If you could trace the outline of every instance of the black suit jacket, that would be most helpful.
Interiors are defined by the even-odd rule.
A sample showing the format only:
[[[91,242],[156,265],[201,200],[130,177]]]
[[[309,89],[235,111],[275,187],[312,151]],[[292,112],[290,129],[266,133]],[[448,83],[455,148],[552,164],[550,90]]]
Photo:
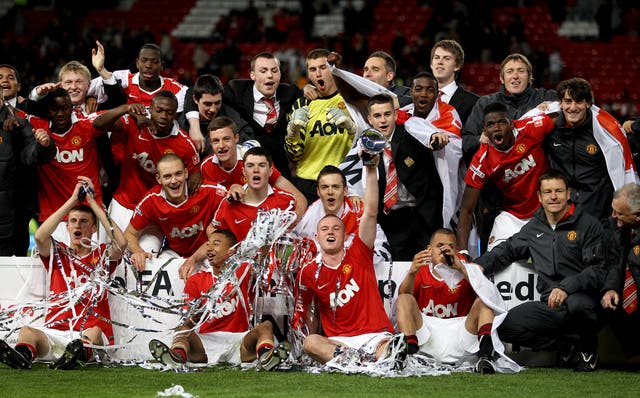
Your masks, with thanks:
[[[459,115],[462,123],[464,125],[472,110],[479,97],[478,95],[467,90],[459,85],[448,103],[455,108]]]
[[[424,230],[433,231],[443,226],[442,214],[443,198],[443,188],[436,167],[432,151],[412,136],[405,130],[404,125],[396,125],[391,142],[392,155],[398,178],[407,189],[416,199],[416,207],[422,218],[421,222],[425,223]],[[378,163],[379,177],[379,220],[386,217],[382,211],[384,204],[383,200],[386,184],[386,173],[382,160]]]
[[[237,111],[244,120],[249,124],[252,134],[252,139],[256,140],[272,155],[274,164],[283,175],[287,178],[291,177],[288,161],[284,149],[284,138],[286,134],[287,120],[287,115],[290,111],[293,104],[302,94],[301,90],[295,85],[284,84],[280,84],[275,92],[280,105],[277,122],[273,130],[269,133],[253,119],[254,106],[253,89],[254,84],[253,80],[247,79],[233,79],[227,85],[223,93],[223,103]]]

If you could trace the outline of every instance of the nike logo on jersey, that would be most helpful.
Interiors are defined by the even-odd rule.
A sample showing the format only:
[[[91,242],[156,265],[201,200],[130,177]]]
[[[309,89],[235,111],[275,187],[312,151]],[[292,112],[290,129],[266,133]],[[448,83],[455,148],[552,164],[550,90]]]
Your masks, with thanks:
[[[544,233],[539,233],[535,235],[537,236],[535,237],[540,238],[542,236],[543,236]]]
[[[145,138],[140,135],[138,135],[138,139],[144,141],[150,141],[149,139]]]
[[[493,168],[492,167],[492,172],[494,172],[498,170],[501,166],[499,165],[497,166]]]
[[[237,224],[239,224],[246,220],[246,218],[241,218],[243,219],[234,219],[234,223]]]
[[[168,217],[159,217],[160,222],[161,221],[165,221],[168,220]]]
[[[561,143],[553,142],[553,147],[558,147],[563,145]]]
[[[329,284],[330,283],[326,283],[322,285],[318,285],[318,289],[321,290],[328,286]]]
[[[421,288],[426,289],[430,288],[433,286],[431,285],[421,285]]]

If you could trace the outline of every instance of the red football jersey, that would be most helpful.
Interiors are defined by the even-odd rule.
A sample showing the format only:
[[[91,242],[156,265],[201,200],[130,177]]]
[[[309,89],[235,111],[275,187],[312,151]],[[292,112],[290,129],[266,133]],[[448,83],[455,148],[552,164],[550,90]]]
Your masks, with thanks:
[[[78,176],[85,176],[91,179],[95,192],[95,198],[98,203],[102,203],[101,186],[99,175],[100,166],[96,143],[96,138],[103,133],[94,129],[90,119],[78,119],[73,113],[71,129],[62,134],[53,133],[50,128],[50,121],[30,116],[29,121],[35,130],[41,128],[48,132],[57,149],[56,157],[47,163],[38,164],[38,195],[40,211],[39,221],[43,222],[54,212],[68,200],[76,186]]]
[[[136,229],[141,230],[151,223],[158,224],[166,238],[168,247],[180,255],[186,257],[190,256],[203,244],[207,241],[206,229],[220,203],[225,202],[226,190],[221,185],[202,185],[198,191],[193,196],[189,196],[183,203],[175,205],[167,201],[161,187],[159,185],[147,193],[135,210],[130,223]]]
[[[525,219],[531,218],[540,204],[536,193],[539,176],[549,169],[550,165],[542,146],[545,137],[554,127],[553,120],[544,114],[527,119],[514,121],[517,134],[514,144],[508,151],[503,152],[488,144],[482,144],[474,156],[465,176],[465,182],[468,186],[479,189],[483,187],[487,180],[491,180],[498,187],[503,197],[503,209],[518,218]]]
[[[285,191],[269,186],[269,192],[266,198],[260,204],[254,205],[248,204],[241,202],[231,202],[224,200],[216,212],[212,224],[217,229],[227,229],[234,233],[238,241],[244,240],[250,229],[252,221],[257,218],[257,214],[259,209],[267,210],[278,209],[294,211],[296,203],[295,197],[291,194]]]
[[[423,266],[417,273],[414,282],[414,288],[413,293],[419,308],[425,315],[441,318],[450,318],[462,316],[466,316],[469,312],[476,297],[476,293],[466,279],[462,279],[454,289],[450,289],[446,283],[440,278],[436,277],[433,273],[430,266]]]
[[[203,178],[203,182],[208,183],[214,183],[222,185],[226,188],[229,189],[231,185],[235,184],[246,185],[246,180],[243,174],[243,160],[238,160],[234,168],[228,171],[222,168],[219,163],[218,158],[214,155],[210,155],[202,161],[200,168]],[[273,171],[269,179],[269,184],[273,186],[281,174],[274,166]]]
[[[387,332],[394,333],[393,327],[386,314],[378,289],[378,283],[373,265],[373,250],[369,248],[356,236],[352,244],[346,251],[345,257],[337,269],[331,269],[315,259],[305,264],[300,273],[300,284],[299,289],[303,302],[308,305],[314,296],[318,299],[321,323],[327,337],[338,336],[354,336],[370,333]]]
[[[130,209],[134,209],[141,199],[146,191],[157,185],[156,174],[156,164],[162,155],[173,152],[181,158],[190,174],[199,172],[199,156],[196,146],[186,133],[175,125],[170,135],[163,137],[157,137],[151,134],[148,128],[139,128],[133,119],[124,115],[121,119],[123,126],[123,134],[126,138],[125,157],[122,163],[121,180],[114,197],[123,206]]]
[[[118,70],[113,72],[113,76],[118,80],[120,80],[121,84],[128,99],[128,103],[139,103],[144,105],[148,108],[151,104],[153,98],[159,91],[168,90],[175,94],[178,100],[178,107],[177,112],[182,112],[184,105],[184,99],[187,89],[187,87],[176,81],[170,78],[160,76],[160,87],[153,91],[146,91],[140,87],[139,73],[132,73],[127,70]]]
[[[199,329],[199,333],[223,332],[246,332],[249,328],[249,308],[250,302],[249,295],[250,267],[248,263],[244,263],[236,270],[237,284],[227,282],[224,288],[225,295],[224,300],[219,300],[209,318]],[[189,277],[185,284],[184,292],[188,295],[187,300],[191,301],[199,298],[209,291],[219,277],[208,271],[204,270],[196,273]]]
[[[61,242],[54,242],[61,247],[54,246],[53,264],[50,263],[49,253],[40,256],[46,270],[51,270],[50,289],[50,296],[59,294],[63,295],[71,289],[81,286],[86,283],[92,272],[101,259],[101,255],[106,250],[106,244],[102,244],[84,257],[79,258],[69,254],[70,248]],[[106,290],[94,303],[93,289],[84,293],[81,299],[74,306],[76,317],[72,325],[68,323],[74,316],[71,309],[64,310],[64,306],[52,306],[46,310],[45,327],[61,330],[67,330],[71,328],[76,331],[80,331],[84,321],[84,329],[98,326],[109,339],[109,343],[113,345],[113,331],[111,323],[99,318],[95,314],[110,320],[110,310]],[[109,262],[109,273],[113,272],[117,264],[116,262]],[[87,309],[91,309],[92,313],[84,320]]]

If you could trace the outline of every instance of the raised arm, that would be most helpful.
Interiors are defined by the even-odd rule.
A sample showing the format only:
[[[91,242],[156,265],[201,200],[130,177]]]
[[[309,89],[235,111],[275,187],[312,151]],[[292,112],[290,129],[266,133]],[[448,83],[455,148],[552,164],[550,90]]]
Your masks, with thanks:
[[[374,160],[373,164],[365,165],[366,183],[364,198],[364,209],[359,228],[359,237],[368,247],[373,248],[375,240],[379,198],[379,191],[377,177],[377,163],[380,156],[376,156],[373,160]]]

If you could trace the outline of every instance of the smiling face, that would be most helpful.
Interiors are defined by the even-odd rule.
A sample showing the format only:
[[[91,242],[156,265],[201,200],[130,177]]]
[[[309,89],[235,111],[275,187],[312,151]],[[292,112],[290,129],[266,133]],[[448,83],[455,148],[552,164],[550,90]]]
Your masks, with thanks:
[[[616,221],[618,228],[626,227],[637,228],[640,226],[640,214],[632,212],[627,199],[622,196],[613,199],[612,204],[612,216]]]
[[[215,94],[204,93],[198,101],[194,97],[194,101],[197,104],[200,117],[200,120],[205,120],[209,121],[216,117],[218,114],[222,105],[222,93]]]
[[[391,80],[393,80],[394,74],[393,72],[387,69],[386,63],[384,59],[379,57],[372,57],[367,60],[363,69],[363,77],[368,80],[375,82],[384,87],[388,87]]]
[[[385,138],[389,139],[395,128],[396,120],[396,113],[393,105],[387,102],[388,103],[376,104],[371,104],[370,106],[369,113],[367,117],[370,124],[373,128],[379,130],[383,134]]]
[[[275,95],[276,90],[280,82],[281,74],[278,61],[274,58],[264,58],[260,57],[255,60],[255,65],[250,74],[251,79],[255,82],[256,89],[265,97],[269,98]]]
[[[526,64],[517,60],[509,60],[504,66],[501,72],[500,81],[504,84],[506,92],[511,95],[515,95],[523,92],[529,85],[531,77]]]
[[[161,136],[171,132],[176,115],[177,107],[177,103],[168,98],[160,97],[156,96],[152,101],[150,112],[151,119],[156,128],[156,134]]]
[[[266,157],[261,155],[255,155],[251,154],[245,157],[243,168],[243,173],[249,188],[256,190],[260,190],[266,188],[269,182],[268,180],[272,173],[273,169]]]
[[[513,146],[515,139],[513,132],[514,127],[512,121],[508,118],[506,113],[502,112],[491,112],[485,115],[483,125],[483,132],[487,137],[492,145],[498,150],[505,151],[509,149]]]
[[[69,212],[66,228],[69,234],[71,247],[76,248],[82,246],[82,242],[85,238],[89,240],[94,232],[98,231],[92,214],[88,212],[80,210],[73,210]]]
[[[219,129],[210,131],[209,134],[210,142],[214,153],[223,167],[228,170],[234,167],[237,162],[237,150],[236,146],[239,140],[239,135],[234,133],[231,127],[224,127]]]
[[[90,83],[90,79],[84,74],[72,71],[70,71],[63,74],[60,80],[63,88],[69,92],[71,99],[73,105],[80,105],[84,103],[89,89]]]
[[[547,215],[551,215],[557,219],[563,215],[569,208],[570,191],[563,180],[553,178],[555,179],[546,179],[541,181],[538,194],[539,200]]]
[[[344,243],[345,229],[344,224],[341,219],[336,216],[325,216],[318,224],[316,238],[320,245],[322,252],[326,254],[334,254],[344,250]]]
[[[321,96],[327,96],[334,93],[336,90],[336,85],[326,62],[327,58],[325,56],[313,59],[307,59],[307,72],[309,79],[318,90]]]
[[[575,101],[577,100],[573,99],[567,90],[564,94],[564,96],[560,102],[560,106],[564,116],[567,126],[571,127],[575,127],[580,125],[586,121],[587,117],[587,111],[591,105],[587,100]]]
[[[18,78],[15,73],[11,68],[5,67],[0,67],[0,85],[3,89],[3,95],[5,100],[10,100],[17,96],[21,86],[18,82]]]
[[[137,59],[136,60],[136,67],[140,73],[139,77],[143,86],[154,86],[158,80],[163,67],[159,52],[153,49],[146,48],[141,50]]]
[[[214,269],[216,275],[224,264],[224,263],[233,253],[232,247],[233,243],[230,238],[221,233],[214,232],[211,237],[207,242],[207,258],[210,264]]]
[[[71,126],[71,117],[73,110],[70,98],[68,97],[60,96],[53,99],[47,111],[47,117],[51,122],[53,131],[57,133],[65,133]]]
[[[439,47],[434,50],[433,57],[431,61],[431,68],[432,72],[439,82],[440,86],[446,85],[452,82],[455,78],[455,73],[460,70],[460,65],[457,64],[454,54],[447,50],[441,47]]]
[[[414,106],[414,116],[421,117],[426,117],[434,106],[438,96],[438,89],[437,82],[433,79],[429,77],[420,77],[414,80],[411,89],[411,95]]]
[[[186,199],[186,183],[188,176],[188,172],[181,160],[173,158],[174,159],[166,159],[159,161],[157,165],[156,180],[161,185],[166,198],[170,203],[177,204],[184,202]]]
[[[330,214],[337,215],[339,211],[342,207],[347,193],[347,187],[344,186],[342,176],[338,174],[326,174],[318,179],[317,193],[322,203],[326,214]]]

